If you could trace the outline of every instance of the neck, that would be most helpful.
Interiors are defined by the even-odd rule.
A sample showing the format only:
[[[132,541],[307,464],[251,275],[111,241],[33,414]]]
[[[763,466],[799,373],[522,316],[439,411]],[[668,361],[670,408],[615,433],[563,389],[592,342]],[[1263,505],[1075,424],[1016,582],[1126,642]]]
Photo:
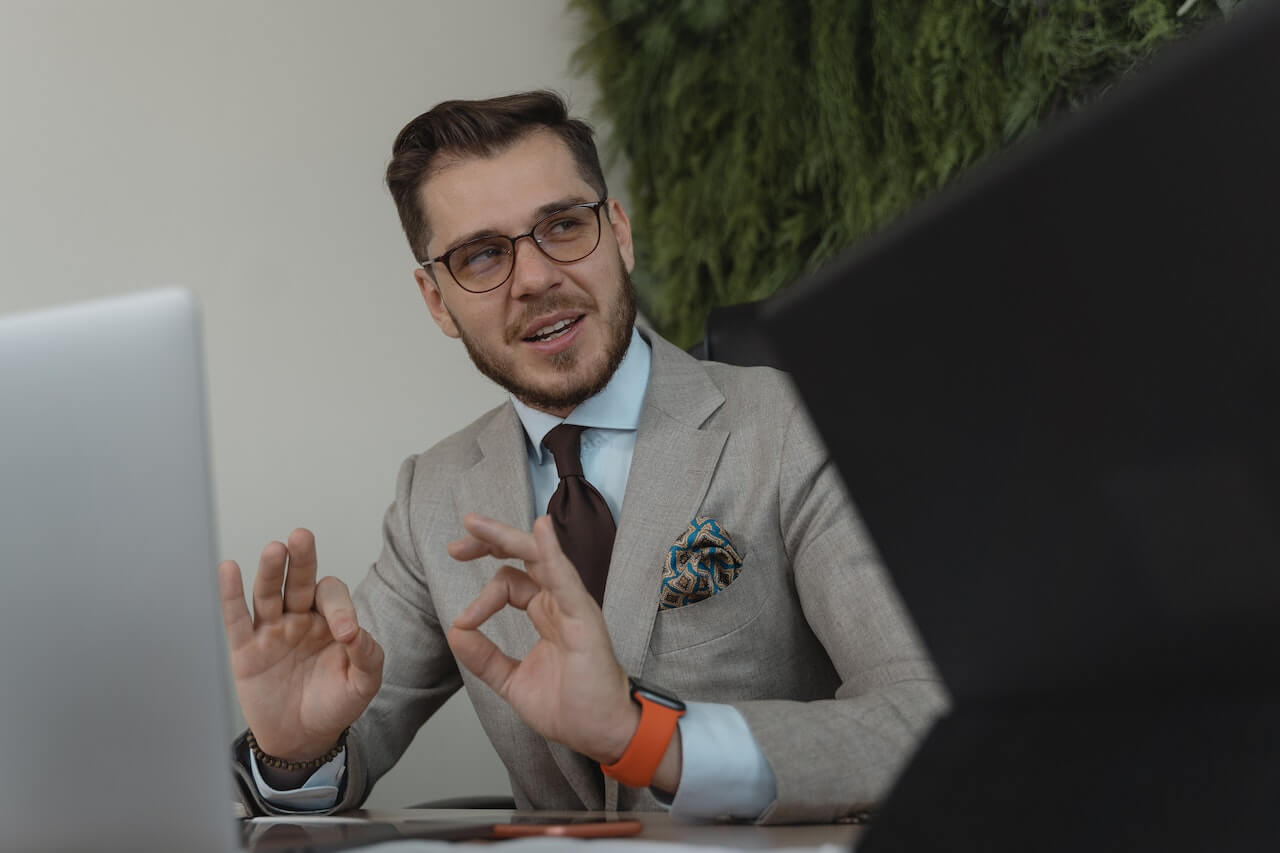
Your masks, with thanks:
[[[551,408],[538,405],[522,398],[521,402],[533,409],[556,417],[562,419],[567,418],[577,406],[558,408]]]

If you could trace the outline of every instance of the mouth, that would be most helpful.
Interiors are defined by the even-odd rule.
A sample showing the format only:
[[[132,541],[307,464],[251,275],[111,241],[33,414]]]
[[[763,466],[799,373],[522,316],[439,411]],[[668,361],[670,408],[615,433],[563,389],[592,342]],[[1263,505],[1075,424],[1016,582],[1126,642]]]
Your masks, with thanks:
[[[563,337],[571,332],[585,315],[579,314],[560,318],[552,322],[542,325],[523,338],[524,341],[532,343],[545,343]]]

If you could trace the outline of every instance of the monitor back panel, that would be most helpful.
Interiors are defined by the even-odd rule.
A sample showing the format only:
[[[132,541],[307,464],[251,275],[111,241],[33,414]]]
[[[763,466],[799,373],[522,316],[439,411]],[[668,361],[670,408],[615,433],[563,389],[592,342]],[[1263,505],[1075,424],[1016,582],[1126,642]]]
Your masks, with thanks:
[[[1280,109],[1280,3],[1245,6],[1230,24],[1176,47],[1093,104],[991,162],[781,298],[765,319],[949,688],[960,701],[1102,689],[1111,692],[1273,690],[1280,667],[1280,450]]]

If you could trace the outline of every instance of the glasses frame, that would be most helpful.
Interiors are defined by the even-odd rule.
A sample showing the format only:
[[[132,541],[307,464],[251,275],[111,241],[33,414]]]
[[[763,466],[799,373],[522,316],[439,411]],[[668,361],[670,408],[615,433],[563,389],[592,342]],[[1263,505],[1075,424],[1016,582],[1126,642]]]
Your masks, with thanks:
[[[598,248],[603,232],[603,225],[600,220],[600,211],[609,199],[605,198],[597,201],[570,205],[559,209],[538,220],[529,231],[514,236],[500,235],[489,235],[476,238],[457,245],[438,257],[422,260],[418,263],[435,278],[435,274],[431,267],[438,265],[443,266],[462,290],[471,293],[480,294],[490,292],[504,286],[514,275],[516,243],[527,236],[546,258],[557,264],[569,264],[578,262],[591,255]],[[571,260],[561,260],[551,256],[534,234],[542,224],[562,214],[566,211],[580,208],[590,208],[596,214],[597,238],[591,249],[579,257]],[[477,243],[495,239],[505,239],[510,245],[510,267],[505,278],[495,285],[479,290],[474,290],[462,284],[448,262],[455,252]]]

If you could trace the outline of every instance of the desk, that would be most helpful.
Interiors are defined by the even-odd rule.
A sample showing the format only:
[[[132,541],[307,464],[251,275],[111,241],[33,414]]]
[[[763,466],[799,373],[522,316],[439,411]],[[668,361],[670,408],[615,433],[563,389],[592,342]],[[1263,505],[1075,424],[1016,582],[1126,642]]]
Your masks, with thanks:
[[[746,824],[688,824],[675,821],[665,812],[620,812],[617,817],[641,821],[645,829],[635,838],[652,841],[753,850],[783,847],[817,847],[828,843],[847,850],[861,829],[857,826],[845,824],[762,826]],[[484,810],[480,809],[384,810],[373,809],[344,813],[341,818],[362,818],[399,824],[411,823],[418,820],[502,822],[517,813],[507,810]],[[579,817],[585,815],[604,817],[604,812],[527,811],[518,813],[524,815]]]

